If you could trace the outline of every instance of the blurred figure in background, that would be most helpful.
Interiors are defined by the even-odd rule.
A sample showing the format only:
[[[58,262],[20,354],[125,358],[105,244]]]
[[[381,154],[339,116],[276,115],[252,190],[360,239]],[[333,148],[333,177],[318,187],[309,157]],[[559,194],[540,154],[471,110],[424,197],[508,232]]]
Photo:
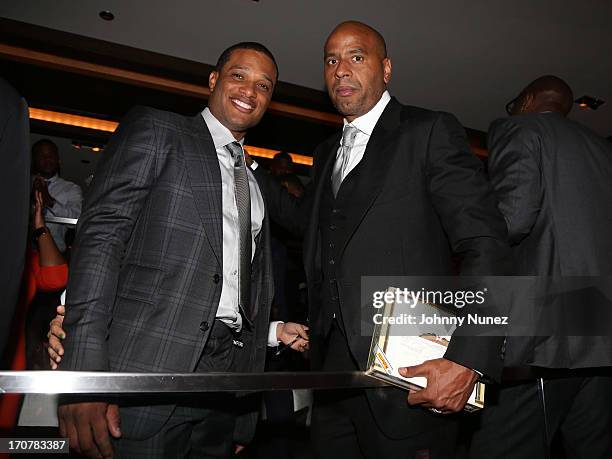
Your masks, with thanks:
[[[6,364],[1,360],[8,340],[11,321],[17,303],[21,278],[23,269],[26,244],[28,219],[30,155],[28,154],[29,136],[29,120],[27,102],[6,82],[0,77],[0,160],[2,164],[0,171],[0,194],[3,198],[3,211],[5,219],[0,227],[0,236],[3,252],[0,262],[0,313],[4,319],[0,323],[0,367],[5,368]]]
[[[305,192],[305,188],[303,184],[298,177],[294,174],[290,174],[279,177],[282,186],[286,188],[289,193],[297,198],[301,198]]]
[[[13,322],[12,330],[14,347],[11,351],[11,369],[15,371],[32,369],[26,362],[26,349],[31,347],[41,350],[46,330],[46,325],[37,333],[26,333],[26,322],[29,306],[38,291],[53,291],[57,292],[64,289],[67,283],[68,273],[68,267],[63,257],[45,225],[43,213],[43,197],[41,191],[34,191],[34,214],[31,234],[35,244],[27,249],[25,267],[19,306]],[[21,394],[7,394],[0,397],[0,432],[12,432],[15,426],[21,400]],[[45,356],[43,352],[39,352],[40,360],[45,361]],[[48,369],[45,364],[36,369]],[[52,308],[50,314],[55,313]]]
[[[81,212],[82,198],[82,192],[79,186],[60,177],[59,173],[60,163],[57,145],[49,139],[41,139],[32,146],[32,170],[34,175],[32,185],[33,190],[41,192],[43,200],[43,211],[46,216],[73,218],[79,218]],[[66,248],[65,238],[68,227],[62,224],[48,223],[48,227],[60,252],[64,252]]]
[[[278,177],[294,173],[293,161],[290,155],[286,152],[281,151],[275,155],[271,162],[269,167],[271,175],[275,177]]]
[[[573,92],[566,82],[555,76],[547,75],[534,80],[506,107],[510,117],[494,121],[489,131],[489,174],[499,201],[499,208],[505,218],[519,276],[536,276],[569,284],[572,278],[597,278],[612,275],[612,240],[609,234],[612,222],[612,145],[603,138],[567,117],[574,103]],[[546,321],[555,324],[556,337],[536,334],[539,339],[509,336],[505,345],[505,367],[521,367],[521,378],[506,379],[500,387],[493,387],[481,416],[481,428],[474,437],[471,458],[497,458],[550,457],[549,447],[555,436],[560,435],[568,457],[612,458],[612,412],[612,379],[594,367],[609,367],[612,363],[612,338],[593,332],[589,317],[605,321],[585,289],[569,302],[584,315],[583,331],[564,335],[560,328],[573,321],[564,316],[561,300],[546,308]]]

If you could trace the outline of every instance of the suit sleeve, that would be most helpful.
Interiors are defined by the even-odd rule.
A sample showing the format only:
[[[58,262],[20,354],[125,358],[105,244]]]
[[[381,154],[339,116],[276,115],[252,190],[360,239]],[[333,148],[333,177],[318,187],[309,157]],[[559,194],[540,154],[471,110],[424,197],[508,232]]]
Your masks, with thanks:
[[[0,240],[3,246],[2,260],[0,260],[0,313],[2,317],[0,324],[0,355],[2,355],[10,333],[11,320],[18,300],[27,243],[29,199],[31,186],[30,179],[29,123],[27,103],[0,76],[0,157],[2,161],[2,168],[0,172],[0,196],[4,197],[3,209],[4,220],[0,228]]]
[[[478,276],[511,274],[513,268],[504,219],[498,211],[492,189],[484,174],[482,162],[470,152],[464,129],[452,115],[440,113],[433,126],[429,143],[427,163],[429,190],[433,204],[450,242],[453,252],[461,258],[461,275],[466,276]],[[504,336],[472,336],[480,333],[465,329],[453,336],[445,357],[462,365],[479,371],[492,379],[499,379],[502,367],[501,351]]]
[[[77,230],[67,290],[66,314],[64,323],[67,337],[65,341],[65,354],[61,368],[67,370],[101,371],[109,369],[107,349],[107,339],[122,261],[130,237],[150,189],[156,178],[157,161],[156,134],[151,114],[145,108],[138,108],[131,111],[121,123],[104,153],[88,192]]]
[[[539,143],[536,133],[521,126],[510,119],[496,121],[490,129],[489,138],[489,174],[499,202],[498,206],[506,221],[510,240],[512,244],[517,244],[529,234],[540,212],[543,193],[541,180]]]

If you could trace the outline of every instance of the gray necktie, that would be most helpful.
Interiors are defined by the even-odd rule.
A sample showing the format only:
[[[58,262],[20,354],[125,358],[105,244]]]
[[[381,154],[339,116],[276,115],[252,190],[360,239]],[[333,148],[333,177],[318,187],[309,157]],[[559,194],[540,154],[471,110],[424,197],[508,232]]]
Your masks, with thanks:
[[[348,164],[350,150],[354,144],[355,138],[359,130],[353,126],[347,124],[344,128],[342,138],[340,155],[337,159],[334,168],[332,176],[332,188],[334,196],[336,196],[342,182],[343,174]]]
[[[232,142],[226,146],[234,161],[235,198],[238,212],[239,230],[239,307],[247,322],[250,322],[250,290],[251,268],[252,237],[251,232],[251,213],[250,194],[248,178],[243,150],[241,146],[238,142]]]

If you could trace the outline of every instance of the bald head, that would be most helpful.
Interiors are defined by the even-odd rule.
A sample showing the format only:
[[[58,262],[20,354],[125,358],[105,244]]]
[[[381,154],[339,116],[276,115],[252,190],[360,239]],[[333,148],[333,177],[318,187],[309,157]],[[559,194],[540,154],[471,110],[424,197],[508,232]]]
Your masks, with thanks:
[[[371,39],[380,58],[382,59],[387,57],[387,52],[386,43],[382,35],[374,28],[364,23],[357,21],[346,21],[337,25],[332,31],[327,39],[326,44],[335,34],[347,32],[363,34]]]
[[[525,87],[517,99],[512,114],[529,113],[539,113],[549,111],[559,113],[566,117],[573,105],[573,92],[567,83],[560,78],[552,75],[547,75],[538,78]]]
[[[381,98],[391,77],[391,60],[387,57],[386,44],[381,34],[368,25],[355,21],[347,21],[336,26],[329,36],[325,44],[324,55],[324,74],[329,96],[337,109],[349,123],[371,110]]]

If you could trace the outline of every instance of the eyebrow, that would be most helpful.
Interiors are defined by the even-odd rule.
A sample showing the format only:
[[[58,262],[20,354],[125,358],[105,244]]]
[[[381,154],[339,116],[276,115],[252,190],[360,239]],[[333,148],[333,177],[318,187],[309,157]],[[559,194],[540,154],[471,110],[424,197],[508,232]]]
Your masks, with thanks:
[[[367,54],[367,50],[365,48],[361,48],[357,47],[359,48],[353,48],[348,51],[349,54]],[[323,54],[325,59],[331,56],[333,56],[339,54],[339,53],[331,51],[327,51]]]
[[[228,70],[236,69],[241,70],[250,71],[251,69],[250,67],[238,64],[236,64],[228,68]],[[274,82],[271,77],[264,73],[263,75],[264,79],[268,80],[273,86],[274,84]]]

